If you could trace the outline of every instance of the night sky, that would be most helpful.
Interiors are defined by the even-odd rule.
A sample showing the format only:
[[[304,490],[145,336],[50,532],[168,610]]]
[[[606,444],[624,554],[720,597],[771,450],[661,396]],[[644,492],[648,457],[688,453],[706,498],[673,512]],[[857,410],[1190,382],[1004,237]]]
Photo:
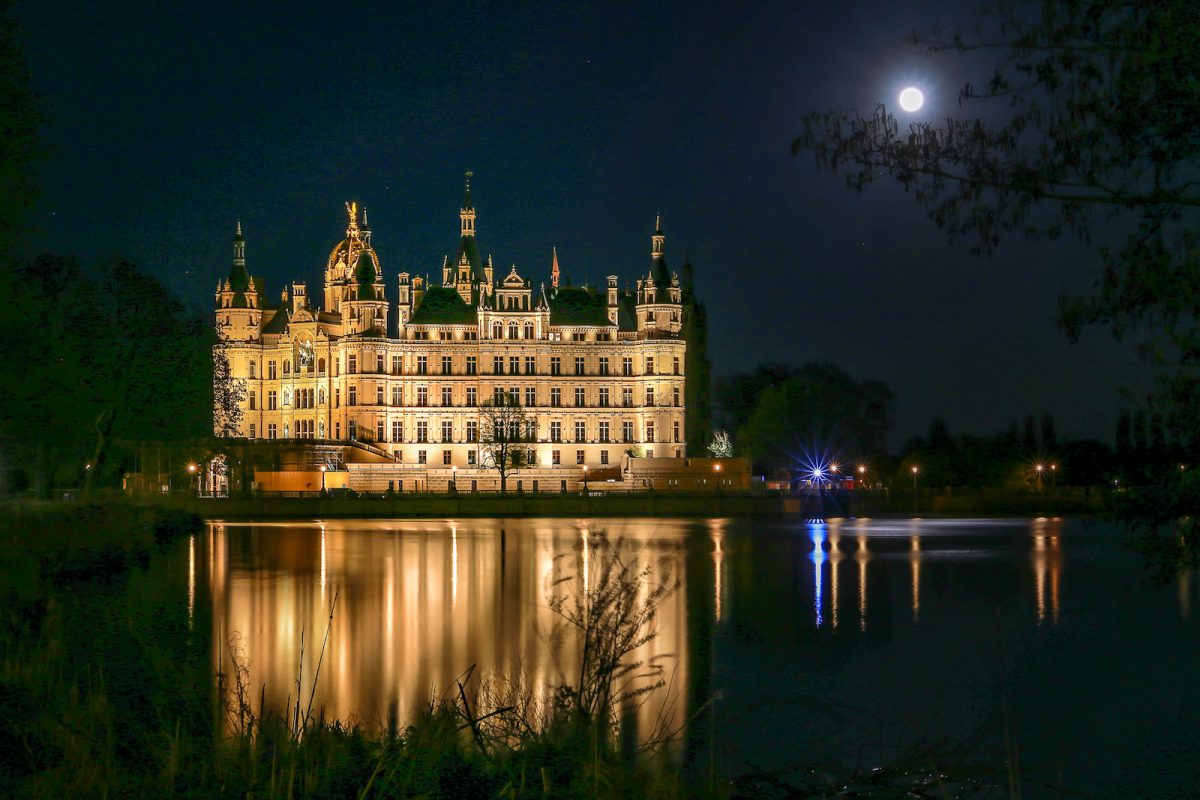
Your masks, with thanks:
[[[391,299],[400,270],[440,279],[441,257],[456,248],[463,172],[471,169],[481,250],[536,281],[547,280],[552,245],[573,282],[597,284],[614,272],[630,283],[649,267],[649,235],[661,211],[672,268],[690,254],[710,317],[710,354],[718,376],[770,361],[833,360],[857,377],[883,379],[898,395],[894,444],[926,429],[931,415],[942,414],[953,432],[993,432],[1028,413],[1054,412],[1060,434],[1111,437],[1121,389],[1145,380],[1131,350],[1098,329],[1072,347],[1056,326],[1056,297],[1088,288],[1096,258],[1078,245],[1011,242],[988,260],[951,246],[902,189],[881,183],[858,196],[789,147],[806,112],[844,105],[867,112],[911,82],[926,90],[928,118],[956,112],[958,86],[987,72],[950,57],[931,59],[904,43],[911,29],[965,28],[975,19],[962,2],[823,2],[781,3],[607,3],[571,10],[569,4],[329,5],[319,9],[239,3],[25,3],[18,6],[28,61],[50,117],[34,215],[38,248],[95,257],[120,253],[154,270],[189,304],[208,310],[217,280],[227,274],[235,219],[243,220],[250,271],[266,276],[274,299],[286,281],[304,278],[315,296],[326,257],[345,232],[345,200],[366,204]]]

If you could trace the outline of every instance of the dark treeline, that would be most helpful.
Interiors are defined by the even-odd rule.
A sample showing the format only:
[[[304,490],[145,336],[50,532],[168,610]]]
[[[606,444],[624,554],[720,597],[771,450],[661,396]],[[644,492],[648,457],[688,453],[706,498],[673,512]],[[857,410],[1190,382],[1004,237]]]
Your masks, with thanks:
[[[893,452],[885,444],[891,430],[893,393],[879,381],[857,380],[833,364],[812,362],[799,366],[774,363],[718,380],[716,388],[717,422],[732,434],[737,454],[751,458],[758,473],[778,478],[804,477],[816,466],[840,462],[848,472],[860,464],[868,466],[868,482],[909,486],[915,465],[923,487],[1034,489],[1061,487],[1144,487],[1178,479],[1198,461],[1195,445],[1171,434],[1161,415],[1148,408],[1122,412],[1114,431],[1115,447],[1095,438],[1061,438],[1053,414],[1028,415],[987,436],[952,432],[942,417],[932,418],[927,434],[909,439]]]
[[[9,492],[28,491],[45,498],[64,488],[92,489],[118,483],[121,473],[133,470],[134,441],[190,441],[211,434],[212,384],[212,328],[205,318],[184,308],[152,274],[120,258],[90,268],[71,256],[43,255],[27,261],[8,257],[0,268],[0,290],[9,310],[0,320],[0,335],[12,354],[0,362],[0,467],[1,486]]]

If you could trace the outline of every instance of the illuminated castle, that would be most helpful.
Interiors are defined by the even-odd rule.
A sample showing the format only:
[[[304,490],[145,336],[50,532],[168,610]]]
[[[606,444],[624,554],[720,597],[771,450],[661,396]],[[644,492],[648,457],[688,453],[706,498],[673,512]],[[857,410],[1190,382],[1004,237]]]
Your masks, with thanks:
[[[481,469],[479,403],[503,392],[520,401],[532,422],[537,464],[523,488],[540,479],[544,490],[575,484],[585,468],[598,472],[617,467],[628,451],[650,458],[685,458],[685,341],[682,336],[683,288],[665,262],[665,238],[659,222],[651,236],[650,265],[633,290],[619,290],[617,275],[609,275],[603,288],[569,286],[561,277],[556,250],[544,282],[522,276],[515,265],[500,271],[480,251],[468,172],[456,255],[443,258],[440,286],[426,285],[422,278],[403,271],[395,277],[393,297],[364,210],[348,203],[348,228],[326,261],[321,306],[317,308],[304,283],[295,282],[276,305],[268,305],[262,281],[248,272],[240,222],[234,240],[233,266],[216,291],[217,355],[227,358],[233,379],[246,382],[239,435],[249,440],[301,439],[340,447],[344,462],[378,462],[375,472],[400,489],[444,487],[452,474],[490,486],[496,474]]]

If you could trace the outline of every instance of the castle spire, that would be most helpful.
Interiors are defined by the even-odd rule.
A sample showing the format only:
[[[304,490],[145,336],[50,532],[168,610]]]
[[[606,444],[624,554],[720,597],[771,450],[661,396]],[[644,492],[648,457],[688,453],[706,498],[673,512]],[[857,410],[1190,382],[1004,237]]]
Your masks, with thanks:
[[[556,247],[552,247],[552,254],[551,279],[551,284],[554,289],[557,289],[559,285],[560,270],[557,256]]]
[[[652,259],[656,260],[662,258],[664,254],[665,237],[662,232],[661,215],[656,215],[656,222],[655,231],[651,238],[652,240]]]
[[[474,176],[472,170],[465,173],[466,178],[465,185],[463,206],[460,210],[461,233],[463,237],[475,235],[475,219],[476,215],[471,196],[471,178]]]
[[[240,217],[237,221],[233,245],[234,252],[233,257],[233,265],[239,267],[244,267],[245,263],[245,242],[243,237]]]

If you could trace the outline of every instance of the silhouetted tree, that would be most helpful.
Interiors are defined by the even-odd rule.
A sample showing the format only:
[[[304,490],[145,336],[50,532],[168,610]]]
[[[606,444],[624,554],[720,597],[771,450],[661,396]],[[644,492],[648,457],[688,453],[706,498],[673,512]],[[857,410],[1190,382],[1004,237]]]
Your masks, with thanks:
[[[223,352],[216,352],[213,361],[213,434],[219,438],[232,438],[238,435],[243,414],[242,404],[246,398],[246,380],[234,378],[227,358]]]
[[[903,127],[882,105],[870,116],[843,110],[810,114],[792,152],[812,151],[820,166],[844,175],[848,186],[859,191],[879,179],[894,179],[908,191],[951,240],[968,239],[974,252],[991,253],[1005,235],[1052,239],[1071,232],[1096,249],[1104,268],[1091,295],[1061,300],[1062,323],[1073,340],[1086,325],[1101,324],[1119,335],[1137,335],[1143,356],[1167,366],[1155,392],[1172,434],[1194,449],[1200,442],[1200,321],[1195,301],[1200,272],[1200,185],[1194,175],[1200,152],[1195,120],[1200,118],[1200,92],[1190,90],[1200,72],[1200,17],[1192,0],[1043,0],[1037,12],[1006,3],[973,35],[914,37],[915,43],[935,52],[997,52],[997,66],[982,84],[968,84],[960,91],[960,114],[943,122],[914,122]]]
[[[697,456],[703,454],[712,433],[712,382],[711,369],[707,353],[708,333],[707,309],[695,296],[693,266],[688,258],[682,268],[682,335],[686,342],[685,367],[685,429],[688,453]]]
[[[20,31],[11,13],[14,3],[9,0],[0,1],[0,129],[3,133],[0,137],[0,259],[10,259],[19,240],[23,238],[21,220],[34,194],[32,166],[38,153],[37,130],[44,121],[41,102],[34,90],[20,45]]]
[[[891,407],[895,397],[885,385],[876,381],[857,381],[835,366],[827,363],[809,363],[799,368],[792,377],[763,391],[753,413],[741,430],[739,440],[759,464],[778,468],[795,469],[814,459],[835,456],[839,458],[866,456],[882,452],[891,422]]]
[[[498,392],[495,396],[479,405],[481,466],[498,471],[501,493],[506,492],[506,483],[510,472],[536,464],[534,452],[529,445],[534,439],[531,429],[532,423],[518,399],[505,392]]]
[[[1041,420],[1041,450],[1044,454],[1049,455],[1056,450],[1058,442],[1057,437],[1055,420],[1053,414],[1049,413],[1043,413]]]
[[[1025,417],[1022,440],[1022,445],[1027,456],[1032,456],[1037,454],[1039,450],[1036,429],[1036,423],[1034,415],[1030,414]]]

